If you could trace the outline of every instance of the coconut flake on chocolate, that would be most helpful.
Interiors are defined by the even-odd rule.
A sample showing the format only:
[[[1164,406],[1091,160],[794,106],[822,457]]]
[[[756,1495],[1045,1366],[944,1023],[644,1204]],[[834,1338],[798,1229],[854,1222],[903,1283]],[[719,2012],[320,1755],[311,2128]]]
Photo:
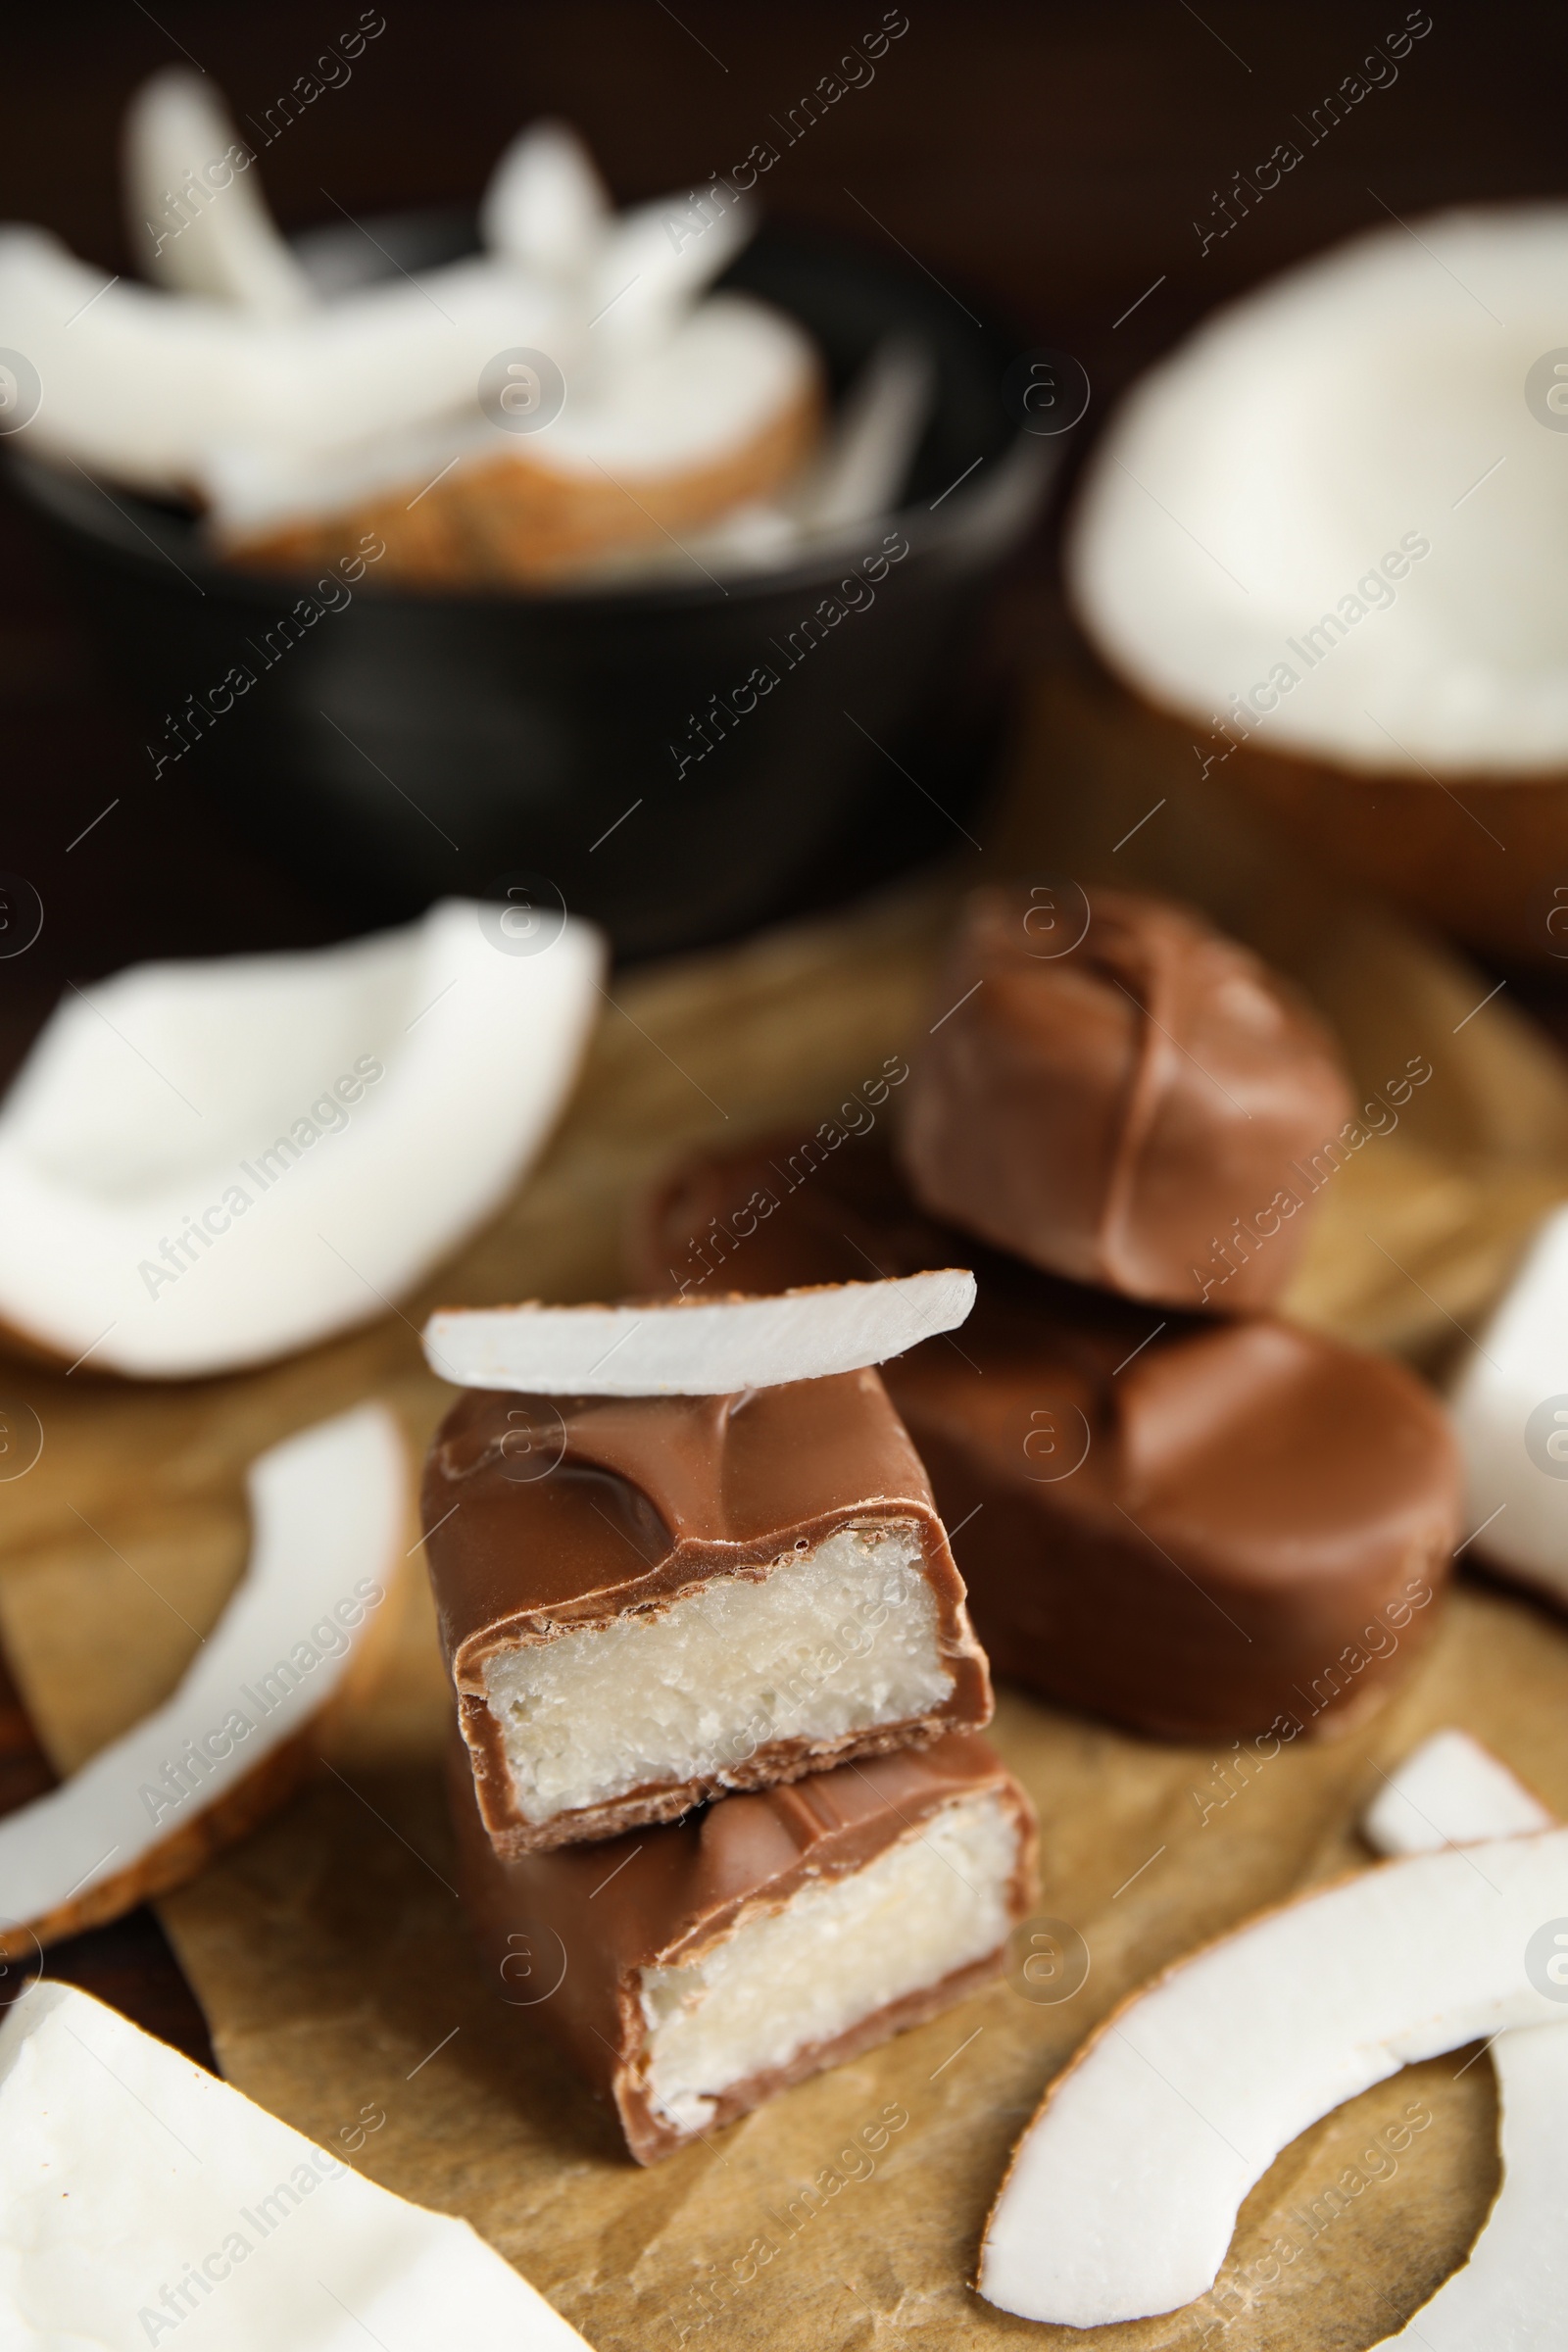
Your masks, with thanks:
[[[397,1425],[385,1406],[368,1403],[288,1439],[256,1459],[247,1476],[253,1541],[246,1574],[170,1698],[58,1788],[0,1820],[0,1950],[18,1957],[37,1944],[110,1919],[185,1880],[281,1801],[313,1759],[310,1743],[363,1660],[403,1569],[408,1472]]]
[[[1234,736],[1364,773],[1542,775],[1568,765],[1568,662],[1556,618],[1568,598],[1568,490],[1548,401],[1552,353],[1563,344],[1562,289],[1568,267],[1568,205],[1552,203],[1453,211],[1358,234],[1220,310],[1141,379],[1115,414],[1091,463],[1068,540],[1068,576],[1077,609],[1113,666],[1150,700],[1193,720],[1217,758],[1226,744],[1209,730],[1234,718]],[[1496,855],[1476,832],[1474,858]]]
[[[1388,1863],[1255,1919],[1167,1972],[1109,2018],[1055,2082],[1018,2146],[985,2230],[979,2289],[993,2304],[1027,2318],[1086,2328],[1171,2311],[1202,2294],[1217,2278],[1245,2195],[1288,2142],[1334,2107],[1408,2064],[1512,2028],[1562,2024],[1562,2009],[1526,1958],[1542,1925],[1568,1913],[1568,1832],[1559,1830]]]
[[[445,1379],[460,1385],[547,1396],[718,1396],[834,1375],[881,1363],[928,1338],[961,1326],[975,1299],[974,1276],[950,1267],[886,1281],[820,1285],[767,1297],[731,1296],[711,1300],[649,1299],[618,1305],[555,1306],[529,1302],[505,1307],[438,1309],[422,1334],[427,1362]]]
[[[1433,1735],[1387,1776],[1361,1821],[1362,1835],[1384,1856],[1400,1856],[1522,1835],[1554,1827],[1554,1816],[1503,1762],[1468,1733],[1450,1728]]]
[[[195,2340],[245,2352],[351,2352],[370,2341],[404,2352],[447,2352],[458,2341],[528,2352],[585,2352],[583,2338],[464,2221],[416,2206],[376,2184],[108,2006],[67,1984],[36,1983],[19,1997],[0,2025],[0,2266],[13,2345],[158,2345],[196,2317]]]
[[[1475,1550],[1489,1563],[1568,1605],[1568,1207],[1552,1212],[1540,1229],[1498,1307],[1460,1366],[1451,1397],[1451,1413],[1464,1463]]]
[[[64,998],[0,1106],[0,1324],[54,1356],[139,1377],[170,1378],[227,1371],[298,1348],[382,1313],[503,1201],[544,1141],[571,1085],[597,1005],[604,945],[592,925],[531,911],[541,952],[513,953],[530,934],[509,926],[521,911],[447,900],[412,925],[325,950],[140,965]]]

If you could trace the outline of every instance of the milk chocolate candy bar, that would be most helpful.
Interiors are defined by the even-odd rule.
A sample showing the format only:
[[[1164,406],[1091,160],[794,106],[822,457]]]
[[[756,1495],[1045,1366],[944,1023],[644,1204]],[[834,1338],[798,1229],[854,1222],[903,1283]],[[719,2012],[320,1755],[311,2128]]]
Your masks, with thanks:
[[[1280,1295],[1301,1252],[1315,1192],[1346,1156],[1352,1101],[1335,1043],[1283,978],[1188,909],[1152,897],[1096,888],[1081,895],[1088,925],[1073,943],[1065,901],[1046,929],[1029,889],[984,889],[971,896],[938,988],[937,1019],[908,1080],[900,1154],[911,1189],[928,1212],[1054,1273],[1144,1299],[1233,1313],[1266,1306]]]
[[[1047,1277],[983,1249],[972,1253],[979,1301],[961,1332],[927,1342],[883,1368],[889,1390],[926,1464],[960,1559],[975,1624],[996,1671],[1056,1700],[1147,1733],[1197,1740],[1258,1734],[1285,1719],[1300,1731],[1339,1727],[1386,1693],[1432,1625],[1458,1533],[1459,1491],[1453,1440],[1436,1398],[1403,1367],[1268,1317],[1237,1322],[1164,1312]],[[847,1263],[900,1270],[951,1258],[955,1237],[921,1215],[875,1136],[806,1168],[785,1142],[691,1163],[648,1204],[632,1247],[638,1279],[694,1284],[706,1263],[749,1287],[826,1279]]]
[[[514,1855],[673,1819],[722,1790],[750,1789],[987,1722],[992,1707],[988,1672],[926,1475],[874,1368],[725,1396],[547,1397],[466,1389],[436,1437],[424,1478],[425,1548],[484,1825],[502,1854]]]
[[[591,2085],[612,2102],[631,2154],[648,2164],[753,2108],[778,2091],[931,2017],[1000,1972],[1009,1932],[1034,1901],[1034,1825],[1029,1801],[981,1738],[956,1733],[923,1749],[907,1749],[757,1793],[727,1797],[680,1822],[596,1844],[503,1859],[485,1833],[465,1753],[455,1740],[449,1781],[465,1903],[494,1989],[559,2042]]]

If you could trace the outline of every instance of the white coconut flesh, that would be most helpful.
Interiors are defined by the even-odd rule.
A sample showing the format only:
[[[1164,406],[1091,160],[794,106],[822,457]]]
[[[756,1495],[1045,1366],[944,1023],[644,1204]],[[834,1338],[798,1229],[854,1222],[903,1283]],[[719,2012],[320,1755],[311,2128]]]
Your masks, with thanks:
[[[592,926],[570,919],[554,939],[548,915],[449,900],[413,925],[329,950],[142,965],[64,998],[0,1106],[0,1321],[70,1361],[143,1377],[201,1376],[270,1359],[379,1315],[502,1203],[547,1137],[573,1081],[599,1001],[604,943]]]
[[[1498,2195],[1467,2261],[1388,2343],[1436,2352],[1543,2352],[1568,2345],[1568,2272],[1562,2250],[1568,2239],[1568,2013],[1561,2024],[1503,2033],[1491,2045],[1499,2097],[1499,2150],[1503,2170]],[[1493,1752],[1461,1731],[1436,1734],[1397,1768],[1362,1821],[1362,1833],[1380,1852],[1405,1852],[1482,1840],[1551,1821],[1546,1809]],[[1567,1961],[1560,1968],[1568,2002]]]
[[[306,272],[277,229],[261,191],[254,164],[237,171],[231,158],[249,151],[206,74],[173,65],[151,76],[133,96],[126,115],[124,145],[125,215],[132,247],[156,280],[169,288],[233,304],[262,318],[286,318],[316,308],[316,295]]]
[[[354,290],[314,311],[289,318],[266,317],[209,297],[153,291],[77,261],[56,238],[34,227],[0,227],[0,316],[13,346],[26,355],[41,379],[41,404],[24,433],[27,446],[143,489],[177,492],[201,480],[205,451],[239,440],[289,453],[352,447],[442,416],[471,413],[480,371],[497,351],[519,346],[545,349],[574,365],[576,328],[556,288],[485,257]]]
[[[352,509],[361,502],[442,477],[447,487],[460,486],[466,474],[514,462],[595,493],[655,483],[735,460],[814,394],[820,368],[808,337],[781,313],[740,294],[713,296],[663,335],[568,388],[565,405],[547,428],[528,436],[510,437],[476,415],[383,437],[349,449],[315,450],[261,440],[227,442],[207,451],[199,472],[212,529],[220,541]]]
[[[178,68],[153,77],[132,102],[126,124],[125,196],[135,238],[168,292],[117,280],[34,227],[0,228],[0,318],[40,377],[42,401],[27,429],[31,446],[148,491],[194,491],[218,508],[220,530],[283,518],[314,494],[324,510],[421,467],[430,434],[446,437],[444,464],[472,444],[504,455],[514,444],[476,413],[476,385],[499,351],[543,350],[570,383],[572,421],[557,436],[567,469],[618,464],[644,472],[722,459],[811,388],[816,368],[808,338],[765,306],[726,297],[694,335],[705,292],[756,227],[756,212],[741,200],[675,196],[614,216],[584,151],[560,124],[537,125],[503,157],[481,212],[490,250],[479,257],[320,298],[270,220],[254,158],[242,169],[224,161],[241,141],[209,84]]]
[[[1554,1818],[1542,1801],[1490,1750],[1464,1731],[1449,1729],[1431,1736],[1383,1781],[1362,1821],[1362,1834],[1381,1855],[1396,1857],[1527,1834],[1554,1827]]]
[[[1356,771],[1532,776],[1568,765],[1568,655],[1559,620],[1568,597],[1568,482],[1562,438],[1526,406],[1525,379],[1536,362],[1568,342],[1568,205],[1539,204],[1454,212],[1363,233],[1221,310],[1142,379],[1116,413],[1090,467],[1070,534],[1067,570],[1077,611],[1107,660],[1144,697],[1191,721],[1200,753],[1222,757],[1228,745],[1209,730],[1240,699],[1247,717],[1234,731],[1264,750],[1324,759]]]
[[[570,279],[581,277],[595,265],[612,233],[614,216],[609,194],[584,144],[567,124],[545,119],[517,135],[496,165],[480,207],[478,227],[488,249],[540,274]]]
[[[1568,1599],[1568,1209],[1558,1209],[1542,1226],[1503,1299],[1459,1370],[1449,1404],[1465,1469],[1470,1524],[1478,1530],[1475,1543],[1489,1560],[1563,1601]]]
[[[245,1575],[171,1697],[53,1791],[0,1819],[0,1938],[14,1954],[31,1952],[34,1935],[69,1932],[84,1907],[99,1921],[140,1900],[153,1876],[166,1888],[172,1877],[155,1866],[160,1851],[262,1772],[282,1744],[303,1735],[331,1702],[379,1621],[402,1572],[408,1495],[404,1451],[394,1417],[380,1404],[366,1404],[285,1441],[255,1460],[246,1479],[253,1533]],[[198,1842],[190,1848],[187,1876],[206,1858]]]
[[[6,2342],[27,2352],[181,2342],[253,2352],[362,2352],[368,2342],[400,2352],[448,2352],[457,2341],[532,2352],[583,2352],[583,2338],[464,2221],[417,2207],[373,2182],[117,2012],[71,1985],[41,1982],[20,1996],[0,2026],[0,2299],[10,2320]]]
[[[1333,2108],[1409,2064],[1509,2029],[1562,2024],[1563,2008],[1528,1972],[1526,1950],[1542,1924],[1568,1913],[1568,1830],[1393,1861],[1252,1921],[1171,1970],[1108,2020],[1053,2088],[1018,2147],[985,2231],[979,2290],[999,2307],[1035,2320],[1089,2327],[1170,2312],[1204,2292],[1219,2274],[1243,2198],[1285,2145]]]
[[[620,1305],[551,1306],[531,1303],[490,1308],[441,1309],[429,1318],[422,1335],[430,1368],[453,1384],[544,1395],[605,1396],[722,1395],[840,1374],[883,1362],[925,1339],[958,1327],[974,1305],[975,1282],[969,1270],[950,1269],[875,1282],[818,1286],[766,1297],[737,1296],[710,1301],[663,1299]]]

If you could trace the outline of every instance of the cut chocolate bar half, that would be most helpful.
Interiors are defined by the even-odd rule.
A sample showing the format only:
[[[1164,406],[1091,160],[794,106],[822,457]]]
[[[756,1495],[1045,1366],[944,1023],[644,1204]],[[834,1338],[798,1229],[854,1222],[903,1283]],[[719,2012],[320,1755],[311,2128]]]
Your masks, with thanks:
[[[720,1396],[528,1398],[513,1393],[466,1392],[436,1438],[424,1479],[425,1549],[485,1828],[502,1853],[514,1856],[671,1819],[724,1790],[755,1788],[988,1721],[990,1678],[926,1476],[875,1370]]]
[[[496,1991],[562,2045],[594,2088],[612,2101],[631,2154],[647,2164],[757,2106],[778,2091],[929,2018],[1001,1971],[1009,1932],[1034,1901],[1035,1832],[1030,1802],[982,1739],[962,1734],[754,1794],[725,1798],[684,1821],[597,1845],[503,1860],[484,1832],[465,1755],[455,1741],[450,1784],[464,1899]]]

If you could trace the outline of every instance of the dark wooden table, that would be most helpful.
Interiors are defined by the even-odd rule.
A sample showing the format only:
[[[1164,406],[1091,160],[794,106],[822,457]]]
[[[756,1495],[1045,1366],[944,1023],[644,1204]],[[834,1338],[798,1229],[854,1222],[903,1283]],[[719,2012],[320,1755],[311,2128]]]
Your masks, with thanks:
[[[241,119],[261,124],[302,78],[331,79],[263,150],[261,174],[283,225],[429,202],[473,202],[505,142],[526,119],[555,113],[581,126],[622,202],[726,172],[762,140],[779,150],[761,185],[771,217],[861,239],[1015,317],[1024,337],[1067,347],[1091,372],[1094,415],[1206,309],[1340,235],[1446,203],[1558,193],[1568,27],[1560,8],[1495,5],[1248,7],[1231,0],[1045,6],[1025,0],[908,0],[906,29],[793,141],[791,112],[897,10],[801,0],[787,11],[680,0],[580,0],[556,8],[386,0],[384,25],[349,68],[316,66],[361,19],[357,6],[202,9],[173,0],[27,11],[10,24],[0,104],[0,216],[42,223],[107,270],[129,269],[116,187],[119,124],[127,95],[151,71],[184,58],[211,73]],[[43,895],[45,928],[32,950],[0,965],[0,1076],[13,1067],[63,986],[144,956],[313,944],[349,930],[346,913],[229,842],[173,771],[158,783],[27,519],[0,498],[0,872],[24,875]],[[199,2055],[206,2036],[154,1921],[147,1914],[51,1954],[50,1968],[82,1981]],[[1059,625],[1049,525],[1015,590],[1010,630],[1048,641]],[[0,1803],[16,1803],[43,1784],[14,1692],[0,1686]],[[1262,196],[1244,190],[1283,141],[1301,158]],[[1331,125],[1323,102],[1354,75],[1359,92]],[[1406,23],[1431,25],[1397,57]],[[1539,988],[1540,1009],[1561,1018],[1551,989]]]

